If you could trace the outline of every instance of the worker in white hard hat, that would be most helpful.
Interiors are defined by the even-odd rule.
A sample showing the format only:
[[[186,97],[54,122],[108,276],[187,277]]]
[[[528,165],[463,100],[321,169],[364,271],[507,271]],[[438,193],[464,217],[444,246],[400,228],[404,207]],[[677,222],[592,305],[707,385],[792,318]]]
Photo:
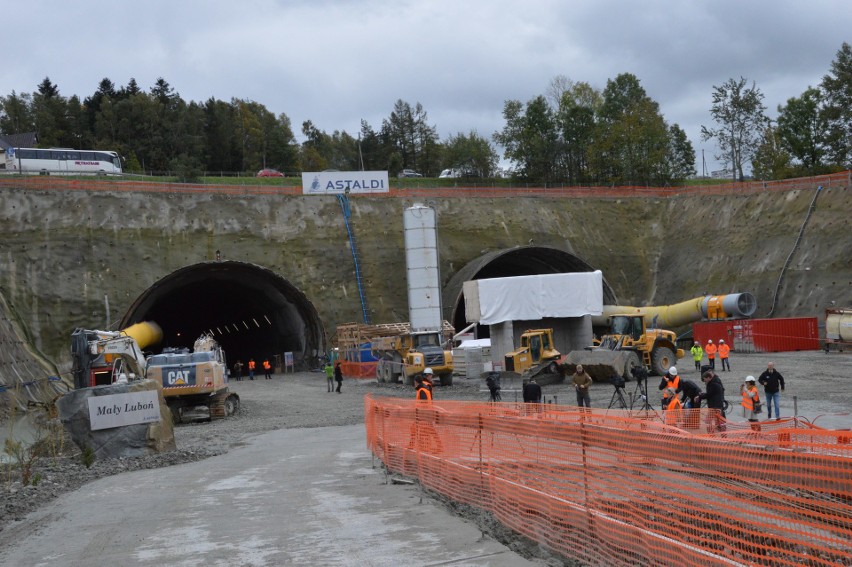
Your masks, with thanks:
[[[744,416],[751,422],[755,423],[759,421],[758,413],[762,413],[762,408],[756,383],[755,377],[750,375],[745,378],[744,382],[741,386],[741,393],[742,399],[741,404],[743,407]],[[755,429],[754,424],[751,429]]]
[[[730,346],[726,344],[724,340],[719,340],[718,353],[720,359],[722,371],[730,371],[729,356],[730,350]]]
[[[715,358],[717,351],[717,346],[713,343],[712,339],[709,339],[707,344],[704,349],[704,350],[708,357],[710,369],[715,371]]]
[[[658,389],[662,391],[662,409],[665,410],[669,405],[673,396],[676,396],[676,393],[680,386],[680,379],[677,368],[675,366],[671,366],[666,374],[662,378],[660,383]]]
[[[431,396],[433,389],[433,381],[434,373],[432,369],[427,367],[423,372],[423,381],[425,386],[429,391]]]

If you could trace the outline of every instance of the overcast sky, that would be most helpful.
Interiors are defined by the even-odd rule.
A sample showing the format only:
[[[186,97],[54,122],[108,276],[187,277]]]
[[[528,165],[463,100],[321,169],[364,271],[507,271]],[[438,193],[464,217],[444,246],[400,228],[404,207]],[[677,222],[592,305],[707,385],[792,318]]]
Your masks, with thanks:
[[[698,173],[702,172],[702,149],[710,171],[717,168],[714,143],[700,140],[700,126],[713,126],[709,112],[713,87],[740,76],[755,81],[773,118],[778,105],[819,83],[844,41],[852,41],[852,2],[848,0],[522,0],[286,0],[109,2],[88,0],[74,2],[33,0],[7,12],[1,35],[5,62],[0,68],[0,95],[33,91],[48,76],[64,96],[90,97],[105,76],[121,87],[133,77],[146,92],[161,76],[187,101],[250,99],[290,118],[298,141],[305,119],[329,133],[340,129],[356,136],[363,118],[377,131],[397,100],[422,104],[441,138],[473,130],[488,138],[503,127],[502,110],[506,99],[528,100],[547,91],[550,81],[559,74],[603,89],[607,81],[624,72],[635,74],[669,123],[679,123],[695,146]]]

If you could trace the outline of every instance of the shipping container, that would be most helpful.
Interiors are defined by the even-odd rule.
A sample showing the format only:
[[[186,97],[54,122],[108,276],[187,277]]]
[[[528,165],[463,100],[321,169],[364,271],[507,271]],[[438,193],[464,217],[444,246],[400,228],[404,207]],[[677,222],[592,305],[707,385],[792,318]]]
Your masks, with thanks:
[[[752,319],[701,322],[693,324],[693,336],[703,347],[711,338],[716,344],[723,339],[736,352],[752,352],[756,353],[820,350],[818,321],[816,317],[800,318]]]

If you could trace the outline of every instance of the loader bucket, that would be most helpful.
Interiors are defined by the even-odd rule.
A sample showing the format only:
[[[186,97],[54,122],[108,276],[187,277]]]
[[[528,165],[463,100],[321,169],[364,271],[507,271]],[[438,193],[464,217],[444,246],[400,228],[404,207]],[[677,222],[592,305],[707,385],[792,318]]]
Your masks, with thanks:
[[[633,352],[629,351],[602,349],[571,351],[565,359],[564,364],[568,372],[573,373],[578,365],[582,365],[583,368],[595,382],[609,382],[613,375],[622,376],[626,378],[630,378],[630,369],[626,367],[629,359],[636,356]]]

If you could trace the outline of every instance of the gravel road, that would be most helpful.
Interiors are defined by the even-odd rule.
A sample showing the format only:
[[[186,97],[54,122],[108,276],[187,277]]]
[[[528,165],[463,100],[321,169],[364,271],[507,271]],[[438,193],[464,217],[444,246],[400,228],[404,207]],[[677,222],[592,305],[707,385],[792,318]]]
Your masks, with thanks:
[[[45,455],[34,464],[33,475],[39,477],[36,485],[22,486],[18,468],[5,462],[0,470],[0,531],[45,503],[94,479],[136,469],[155,468],[203,459],[241,445],[248,438],[259,433],[284,428],[308,428],[363,423],[363,396],[369,393],[379,396],[413,397],[413,389],[399,385],[378,384],[374,381],[346,379],[341,393],[327,392],[325,375],[318,371],[274,376],[272,380],[231,382],[231,388],[242,398],[239,414],[225,420],[178,425],[175,430],[178,450],[163,454],[139,458],[112,459],[96,462],[88,469],[82,465],[79,453],[72,444],[66,442],[64,455]],[[801,353],[751,354],[731,354],[732,372],[720,372],[728,400],[735,409],[728,417],[733,420],[743,420],[739,411],[739,385],[748,373],[757,377],[771,360],[786,379],[786,390],[782,395],[782,415],[791,416],[796,407],[799,415],[822,427],[837,429],[852,429],[852,353],[805,352]],[[435,399],[485,400],[489,395],[479,380],[456,378],[454,386],[436,388]],[[546,401],[567,404],[576,403],[572,386],[563,383],[543,387]],[[610,384],[595,384],[591,390],[592,407],[608,407],[614,391]],[[520,401],[520,384],[511,380],[503,380],[503,401]],[[681,376],[701,384],[689,358],[681,360]],[[652,405],[658,405],[657,378],[652,377],[648,383]],[[629,394],[635,390],[635,383],[628,383],[625,391]]]

